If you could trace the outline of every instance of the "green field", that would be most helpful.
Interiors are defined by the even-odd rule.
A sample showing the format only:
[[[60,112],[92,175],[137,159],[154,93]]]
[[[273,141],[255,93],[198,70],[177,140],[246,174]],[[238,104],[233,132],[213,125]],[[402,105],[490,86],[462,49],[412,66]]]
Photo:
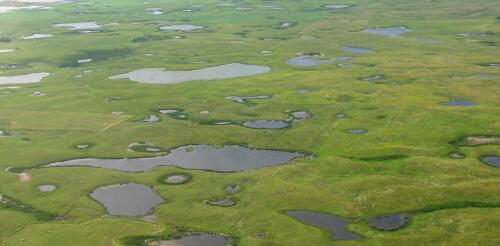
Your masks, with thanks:
[[[129,0],[79,0],[67,3],[34,3],[0,2],[0,6],[40,5],[53,7],[49,9],[19,9],[0,14],[0,50],[16,50],[0,54],[0,77],[46,72],[51,74],[38,83],[20,84],[0,84],[0,139],[0,192],[5,198],[0,205],[0,245],[132,245],[141,237],[161,238],[184,232],[213,232],[231,235],[236,245],[500,245],[500,170],[479,160],[484,155],[500,156],[500,3],[496,0],[348,0],[340,2],[320,0],[235,0],[231,1]],[[150,142],[164,150],[192,144],[226,145],[236,144],[255,148],[302,152],[309,155],[284,165],[227,173],[160,166],[148,171],[136,173],[89,167],[67,167],[39,168],[49,163],[80,158],[127,158],[151,156],[155,154],[126,150],[133,142]],[[166,200],[154,209],[155,221],[138,218],[108,216],[104,207],[88,195],[97,187],[127,182],[148,185]],[[164,68],[171,71],[199,69],[232,63],[263,65],[273,68],[269,73],[237,78],[194,81],[166,85],[138,83],[126,79],[112,80],[108,77],[144,68]],[[355,241],[331,241],[328,231],[301,223],[282,213],[287,210],[306,210],[330,213],[350,220],[348,230],[363,237]],[[209,123],[222,121],[283,120],[289,111],[308,111],[313,118],[297,121],[285,129],[251,129],[236,124],[214,125]],[[368,222],[371,217],[409,211],[412,215],[408,225],[395,231],[379,231]],[[296,67],[285,62],[301,52],[322,52],[324,58],[351,57],[353,61],[324,63],[313,67]],[[230,196],[239,203],[231,208],[205,205],[204,200],[228,196],[224,189],[229,185],[240,185],[242,190]],[[404,26],[413,30],[396,38],[359,32],[366,28]],[[56,23],[96,22],[102,26],[99,32],[87,33],[52,26]],[[191,179],[186,184],[168,185],[160,178],[171,173],[187,173]],[[159,31],[160,26],[190,24],[205,27],[197,32]],[[469,136],[487,136],[498,139],[486,144],[469,144],[464,140]],[[181,109],[188,119],[180,119],[155,112],[167,108]],[[232,102],[224,97],[270,95],[271,99],[249,99],[247,103]],[[474,102],[473,106],[442,106],[454,97]],[[49,193],[38,192],[37,186],[53,183],[58,189]],[[353,4],[351,8],[331,10],[323,6],[332,3]],[[372,49],[367,53],[343,52],[342,47],[359,47]],[[49,38],[28,40],[21,39],[36,33],[55,35]],[[142,120],[152,114],[160,116],[159,122],[147,123]],[[27,172],[32,178],[22,182],[15,172]],[[162,8],[164,15],[152,15],[147,8]],[[385,75],[381,80],[361,80],[377,74]],[[365,129],[366,134],[350,134],[349,129]],[[449,152],[463,153],[464,158],[450,158]],[[77,63],[77,59],[94,59],[87,63]],[[476,75],[499,75],[485,78]],[[423,43],[419,38],[433,39]],[[39,91],[45,96],[32,96]],[[89,148],[76,148],[83,143]]]

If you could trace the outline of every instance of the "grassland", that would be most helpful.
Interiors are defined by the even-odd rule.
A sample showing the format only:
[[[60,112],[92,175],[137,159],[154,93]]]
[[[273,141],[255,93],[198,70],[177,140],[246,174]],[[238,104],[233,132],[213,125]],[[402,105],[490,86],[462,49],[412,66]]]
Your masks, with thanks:
[[[344,1],[356,7],[332,11],[320,7],[329,1],[234,1],[232,6],[221,6],[219,1],[166,1],[97,0],[89,6],[79,2],[51,4],[52,10],[22,10],[0,14],[0,37],[11,38],[12,42],[0,42],[0,49],[16,49],[15,53],[0,53],[0,64],[19,64],[18,69],[0,69],[0,76],[45,72],[52,73],[40,83],[22,85],[8,94],[0,94],[0,129],[7,131],[7,136],[0,137],[0,168],[24,168],[33,176],[30,182],[20,182],[16,174],[0,171],[0,193],[38,210],[60,216],[54,220],[41,219],[33,212],[0,205],[0,245],[121,245],[126,237],[168,235],[180,230],[218,232],[233,235],[240,245],[402,245],[500,245],[500,170],[480,162],[478,158],[486,154],[500,154],[498,145],[460,146],[448,143],[465,135],[500,135],[499,78],[476,78],[475,74],[500,74],[499,68],[482,64],[500,63],[500,38],[499,3],[495,0],[467,1],[463,0],[417,1],[404,0]],[[141,141],[150,142],[164,149],[190,144],[248,144],[257,148],[310,152],[315,157],[298,159],[291,164],[243,172],[221,173],[161,166],[141,174],[83,167],[61,168],[30,168],[57,161],[87,157],[115,158],[144,156],[148,154],[127,151],[128,144]],[[146,67],[189,70],[237,62],[271,66],[272,72],[251,77],[161,85],[140,84],[126,80],[111,80],[107,77]],[[154,210],[157,222],[103,216],[106,210],[88,195],[95,187],[122,182],[134,182],[150,186],[167,201]],[[308,210],[328,212],[352,219],[349,229],[363,236],[361,241],[330,241],[327,232],[298,222],[282,214],[283,210]],[[210,121],[237,121],[286,118],[285,110],[307,110],[314,118],[297,122],[290,128],[278,130],[256,130],[235,125],[221,126],[201,124]],[[351,56],[356,66],[345,68],[329,63],[310,68],[297,68],[283,62],[300,52],[322,52],[326,57]],[[415,212],[408,227],[392,232],[377,231],[366,222],[369,217],[403,211]],[[235,195],[239,200],[238,206],[226,208],[203,205],[202,200],[225,196],[224,186],[239,184],[243,190]],[[365,27],[405,26],[415,30],[400,37],[386,37],[357,32]],[[56,27],[54,23],[95,21],[104,26],[101,32],[85,34]],[[161,122],[145,123],[141,120],[158,108],[179,108],[189,115],[188,121],[161,115]],[[159,26],[181,23],[206,26],[203,31],[194,33],[160,32]],[[178,172],[191,174],[191,182],[181,185],[164,185],[159,177]],[[477,104],[471,107],[446,107],[439,105],[453,97],[467,98]],[[233,96],[272,95],[270,100],[249,100],[251,104],[236,103],[223,98]],[[183,35],[183,39],[133,41],[149,35]],[[354,54],[340,51],[345,46],[372,48],[372,53]],[[50,183],[59,188],[53,193],[39,193],[35,187]],[[37,40],[19,39],[35,33],[50,33],[55,37]],[[362,81],[358,78],[384,73],[383,81]],[[146,8],[164,8],[166,15],[152,16]],[[447,154],[453,150],[466,154],[464,159],[450,159]],[[345,131],[354,128],[367,129],[367,134],[353,135]],[[285,30],[273,28],[277,23],[296,23]],[[182,10],[197,4],[203,5],[200,11],[186,12]],[[75,64],[76,59],[94,58],[93,63]],[[417,37],[434,39],[435,43],[418,42]],[[87,143],[91,148],[77,149],[75,145]],[[275,5],[283,9],[274,10],[260,5]],[[297,93],[296,89],[311,89],[310,93]],[[318,37],[312,40],[300,39],[307,35]],[[271,50],[272,54],[259,54],[260,50]],[[47,96],[30,96],[37,91]],[[198,113],[205,110],[211,111],[209,115]],[[384,156],[406,156],[391,159]],[[113,115],[115,110],[126,114]],[[347,117],[336,118],[340,112]]]

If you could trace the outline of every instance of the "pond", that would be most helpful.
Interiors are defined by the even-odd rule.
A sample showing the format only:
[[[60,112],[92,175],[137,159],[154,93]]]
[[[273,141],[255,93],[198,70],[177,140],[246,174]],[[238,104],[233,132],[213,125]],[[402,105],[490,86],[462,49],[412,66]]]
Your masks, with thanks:
[[[34,35],[26,36],[22,37],[22,39],[27,40],[36,39],[40,39],[52,37],[54,36],[51,34],[32,34]]]
[[[457,152],[449,152],[448,155],[448,157],[455,159],[461,159],[465,158],[465,155],[463,153]]]
[[[353,47],[344,47],[340,49],[342,50],[342,51],[354,53],[368,53],[372,52],[372,49],[367,48]]]
[[[363,129],[351,129],[347,130],[348,133],[355,134],[363,134],[368,132],[367,130]]]
[[[54,185],[41,185],[37,187],[37,190],[44,193],[52,192],[56,190],[56,186]]]
[[[143,121],[144,122],[152,123],[157,122],[161,119],[158,116],[154,115],[149,115],[145,117]]]
[[[289,127],[289,123],[287,121],[281,120],[257,120],[255,121],[248,121],[243,123],[242,125],[249,128],[262,129],[280,129]]]
[[[175,109],[162,109],[157,111],[163,114],[175,114],[179,112],[179,110]]]
[[[475,104],[474,102],[466,100],[467,99],[457,98],[453,98],[448,102],[444,102],[440,103],[440,105],[445,106],[474,106]]]
[[[237,205],[238,204],[238,200],[237,198],[229,197],[219,197],[221,198],[216,198],[208,200],[204,200],[203,203],[208,205],[222,207],[232,207]]]
[[[182,24],[180,25],[176,25],[162,26],[161,25],[160,30],[165,31],[179,31],[188,32],[197,30],[205,28],[202,26],[193,25],[187,24]]]
[[[410,218],[410,214],[408,213],[399,213],[397,214],[396,214],[380,216],[370,219],[370,224],[376,228],[380,230],[382,230],[389,231],[398,229],[404,227],[408,222]]]
[[[291,113],[292,118],[300,120],[301,119],[310,119],[312,117],[308,112],[304,111],[296,111]]]
[[[209,145],[189,145],[172,149],[168,155],[129,159],[103,159],[93,158],[77,159],[52,163],[42,167],[57,167],[80,166],[98,167],[102,168],[133,172],[147,171],[157,166],[168,165],[176,166],[187,169],[196,169],[217,171],[224,172],[230,172],[255,169],[270,166],[284,164],[288,163],[296,158],[303,157],[303,154],[296,152],[290,152],[275,150],[264,150],[248,148],[235,145],[229,145],[219,148]]]
[[[109,215],[120,216],[143,216],[148,214],[156,206],[164,202],[164,200],[152,189],[144,185],[129,183],[124,184],[118,184],[100,187],[95,190],[89,195],[94,199],[103,205],[106,209]]]
[[[191,181],[192,177],[190,174],[184,173],[171,173],[173,174],[168,174],[162,177],[161,178],[160,182],[164,184],[177,185],[183,184],[187,183]]]
[[[45,77],[50,75],[50,73],[40,72],[42,73],[35,73],[23,75],[9,76],[1,77],[0,75],[0,84],[17,84],[32,83],[36,83],[41,81]]]
[[[198,80],[211,80],[243,77],[271,72],[271,68],[267,66],[232,63],[234,64],[229,64],[188,71],[170,71],[160,68],[148,68],[136,70],[131,72],[110,77],[110,79],[124,79],[124,78],[141,83],[164,84],[170,84]]]
[[[225,189],[226,192],[232,194],[237,193],[241,190],[241,186],[237,185],[228,185],[230,186],[226,186]]]
[[[230,245],[233,240],[231,237],[219,234],[209,233],[191,233],[186,235],[185,235],[175,239],[157,241],[158,244],[154,245],[163,246],[225,246]]]
[[[311,67],[319,65],[324,63],[337,62],[349,61],[353,58],[345,57],[339,57],[327,59],[320,59],[315,57],[315,56],[314,56],[303,55],[291,58],[286,61],[287,64],[292,65],[303,67]]]
[[[339,216],[331,214],[319,212],[309,211],[287,211],[284,213],[290,216],[303,223],[318,227],[329,231],[332,240],[360,240],[361,236],[351,232],[347,231],[348,222],[346,220]]]
[[[413,31],[413,30],[406,27],[401,26],[397,26],[395,27],[384,27],[372,28],[368,28],[361,30],[361,32],[379,35],[388,36],[399,36],[405,34],[405,33]]]
[[[499,168],[500,168],[500,156],[492,155],[488,155],[486,156],[482,156],[480,159],[482,162],[494,167]]]
[[[95,22],[80,22],[78,23],[67,23],[55,24],[54,27],[63,27],[69,30],[86,30],[99,29],[102,27]]]
[[[353,7],[353,5],[345,4],[328,4],[324,5],[325,8],[330,9],[343,9]]]
[[[374,81],[382,79],[385,77],[383,74],[375,74],[377,75],[373,75],[369,77],[360,78],[361,81]]]
[[[482,78],[495,78],[500,76],[500,75],[494,74],[478,74],[473,77]]]
[[[248,101],[248,99],[270,99],[271,97],[266,95],[263,95],[259,96],[228,96],[224,98],[227,100],[231,100],[240,103],[244,103]]]
[[[77,60],[77,63],[81,63],[79,64],[84,63],[88,63],[93,61],[93,59],[89,58],[85,59],[81,59]]]

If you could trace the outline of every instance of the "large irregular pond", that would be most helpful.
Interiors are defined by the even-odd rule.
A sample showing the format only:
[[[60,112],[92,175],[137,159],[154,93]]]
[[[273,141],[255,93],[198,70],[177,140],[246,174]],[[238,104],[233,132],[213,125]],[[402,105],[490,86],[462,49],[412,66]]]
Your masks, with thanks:
[[[151,212],[151,209],[165,201],[152,189],[144,185],[130,183],[125,184],[118,184],[100,187],[95,190],[89,195],[103,205],[106,209],[109,215],[120,216],[141,216],[146,215]]]
[[[146,171],[161,165],[171,165],[189,169],[198,169],[225,172],[248,170],[287,163],[296,158],[304,156],[297,152],[290,152],[274,150],[261,150],[248,148],[235,145],[230,145],[219,148],[209,145],[190,145],[184,146],[171,150],[170,154],[162,156],[151,157],[130,159],[100,159],[94,158],[78,159],[53,163],[43,166],[47,167],[87,166],[134,172]]]
[[[388,36],[399,36],[411,31],[413,30],[406,27],[398,26],[400,27],[387,27],[369,28],[363,29],[361,32],[379,35]]]
[[[49,9],[52,7],[33,5],[30,5],[26,6],[18,6],[20,7],[14,6],[0,6],[0,14],[9,13],[16,10],[37,10],[35,9],[45,10]],[[45,1],[43,0],[18,0],[17,2],[31,3]],[[5,2],[5,0],[0,0],[0,2]],[[14,5],[11,3],[6,3],[12,5]],[[14,1],[11,2],[15,2],[15,0]]]
[[[347,228],[348,224],[345,219],[336,215],[325,213],[309,211],[286,211],[285,213],[290,216],[303,223],[311,225],[327,230],[331,233],[331,240],[358,240],[362,237],[352,232],[347,231],[346,226]]]
[[[12,76],[0,77],[0,84],[15,84],[34,83],[39,82],[45,77],[51,74],[49,73],[41,72],[43,73],[35,73],[23,75]]]
[[[55,24],[54,27],[62,27],[66,28],[70,30],[88,30],[99,29],[102,27],[95,22],[80,22],[78,23],[67,23]]]
[[[110,79],[121,79],[126,78],[136,82],[158,84],[170,84],[198,80],[210,80],[242,77],[266,73],[272,70],[267,66],[232,63],[234,64],[229,64],[188,71],[170,71],[160,68],[148,68],[136,70],[131,72],[110,77]]]
[[[157,241],[157,244],[153,245],[164,246],[226,246],[231,244],[233,240],[231,237],[223,235],[211,233],[191,233],[176,239],[164,240]]]

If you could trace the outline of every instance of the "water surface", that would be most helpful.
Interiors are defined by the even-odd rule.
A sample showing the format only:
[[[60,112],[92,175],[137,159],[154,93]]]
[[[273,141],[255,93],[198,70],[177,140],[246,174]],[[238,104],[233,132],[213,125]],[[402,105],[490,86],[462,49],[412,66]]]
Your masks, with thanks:
[[[311,117],[311,116],[308,112],[304,111],[294,111],[296,112],[292,112],[291,114],[294,119],[310,119]]]
[[[35,83],[39,82],[45,77],[51,74],[49,73],[42,72],[40,73],[35,73],[23,75],[11,76],[0,77],[0,84],[18,84],[31,83]]]
[[[373,81],[383,79],[385,76],[381,74],[375,74],[377,75],[373,75],[369,77],[365,77],[360,79],[360,80],[365,81]]]
[[[244,103],[248,101],[248,99],[270,99],[270,96],[264,95],[260,96],[229,96],[225,97],[225,99],[234,101],[240,103]]]
[[[445,106],[474,106],[475,104],[474,102],[466,100],[467,99],[457,98],[453,98],[448,102],[444,102],[440,103],[440,105]]]
[[[62,27],[66,28],[70,30],[88,30],[99,29],[102,27],[95,22],[80,22],[78,23],[67,23],[55,24],[54,27]]]
[[[159,112],[163,114],[175,114],[179,112],[179,110],[175,109],[162,109],[157,112]]]
[[[353,5],[345,4],[328,4],[323,6],[326,8],[331,9],[341,9],[353,7]]]
[[[482,78],[495,78],[500,76],[500,75],[494,74],[478,74],[473,77]]]
[[[170,174],[165,177],[164,178],[163,182],[169,184],[182,184],[187,182],[190,181],[190,176],[189,176],[186,174]]]
[[[380,216],[370,219],[370,223],[376,228],[380,230],[384,230],[389,231],[398,229],[404,227],[408,222],[410,217],[410,213],[400,213],[396,214]]]
[[[22,39],[27,40],[36,39],[40,39],[52,37],[54,36],[51,34],[32,34],[34,35],[26,36],[22,37]]]
[[[363,134],[368,132],[367,130],[363,129],[351,129],[347,130],[348,133],[355,134]]]
[[[361,236],[351,232],[347,231],[346,226],[347,228],[348,224],[346,220],[339,216],[331,214],[318,212],[308,211],[285,211],[286,214],[291,216],[297,220],[303,223],[318,227],[329,231],[331,235],[331,240],[360,240]]]
[[[367,48],[353,47],[344,47],[340,50],[353,53],[367,53],[372,52],[372,49]]]
[[[159,246],[225,246],[230,244],[234,240],[227,236],[217,234],[209,233],[194,233],[187,235],[183,236],[177,239],[165,240],[158,241]]]
[[[398,26],[400,27],[387,27],[371,28],[367,28],[362,30],[361,32],[379,35],[388,36],[399,36],[412,31],[412,30],[406,27]]]
[[[202,29],[205,27],[201,26],[186,24],[182,24],[180,25],[176,25],[162,26],[161,25],[160,30],[167,31],[182,31],[187,32]]]
[[[250,128],[263,129],[278,129],[285,128],[289,126],[289,123],[285,121],[281,120],[258,120],[254,121],[248,121],[243,123],[243,126]]]
[[[146,122],[151,123],[158,122],[160,120],[158,116],[154,115],[149,115],[148,117],[147,115],[143,121]]]
[[[248,170],[287,163],[296,158],[304,156],[297,152],[290,152],[274,150],[264,150],[254,149],[233,145],[229,145],[222,148],[216,148],[210,145],[191,145],[175,148],[168,155],[130,159],[101,159],[93,158],[77,159],[66,161],[51,163],[43,167],[57,167],[80,166],[98,167],[102,168],[133,172],[147,171],[157,166],[170,165],[188,169],[197,169],[218,171],[225,172]]]
[[[480,158],[482,162],[494,167],[499,168],[500,168],[500,156],[492,155],[487,155],[489,156],[484,156]]]
[[[251,65],[235,63],[230,64],[206,68],[188,71],[168,71],[161,68],[148,68],[136,70],[131,72],[110,77],[110,79],[121,79],[126,78],[136,82],[144,83],[163,84],[170,84],[198,80],[210,80],[242,77],[266,73],[272,70],[270,67],[258,65]]]
[[[226,192],[231,194],[238,193],[241,189],[242,188],[238,185],[228,185],[230,186],[226,186],[225,189]]]
[[[337,62],[349,61],[352,59],[348,57],[339,57],[327,59],[319,59],[312,56],[302,55],[300,56],[294,57],[287,60],[286,63],[292,65],[303,67],[311,67],[319,65],[324,63]]]
[[[125,184],[118,184],[100,187],[95,190],[89,195],[103,205],[106,209],[109,215],[120,216],[142,216],[150,213],[152,208],[164,202],[164,201],[157,193],[147,186],[133,183],[129,183]]]
[[[47,193],[48,192],[52,192],[56,190],[56,186],[52,185],[40,185],[42,186],[38,186],[37,189],[41,192]]]

